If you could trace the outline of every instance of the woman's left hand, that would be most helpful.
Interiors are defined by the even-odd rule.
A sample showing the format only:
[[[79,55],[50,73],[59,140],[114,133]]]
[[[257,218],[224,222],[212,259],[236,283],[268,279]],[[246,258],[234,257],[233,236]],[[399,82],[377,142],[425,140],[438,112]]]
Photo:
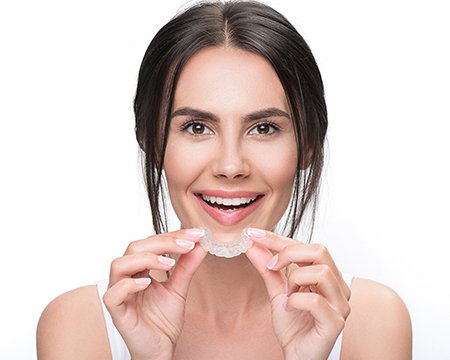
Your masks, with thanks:
[[[345,321],[350,312],[349,300],[350,296],[350,289],[344,281],[331,256],[323,245],[301,243],[265,230],[255,229],[254,234],[250,234],[254,244],[245,254],[260,273],[266,285],[271,303],[273,328],[282,348],[286,360],[300,359],[321,360],[327,359],[339,334],[345,325]]]

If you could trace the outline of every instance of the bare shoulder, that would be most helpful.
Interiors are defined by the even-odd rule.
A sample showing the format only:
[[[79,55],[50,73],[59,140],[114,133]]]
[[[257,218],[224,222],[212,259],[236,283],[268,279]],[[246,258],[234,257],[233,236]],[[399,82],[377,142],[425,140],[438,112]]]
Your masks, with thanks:
[[[100,302],[95,285],[78,288],[61,295],[48,304],[41,316],[38,324],[37,333],[37,345],[38,359],[43,360],[64,359],[62,360],[79,359],[111,359],[111,354],[109,348],[109,344]]]
[[[344,359],[399,359],[412,359],[412,337],[411,322],[408,310],[401,298],[394,290],[382,284],[367,279],[354,278],[351,287],[352,293],[350,301],[351,313],[348,317],[344,331],[342,357]]]

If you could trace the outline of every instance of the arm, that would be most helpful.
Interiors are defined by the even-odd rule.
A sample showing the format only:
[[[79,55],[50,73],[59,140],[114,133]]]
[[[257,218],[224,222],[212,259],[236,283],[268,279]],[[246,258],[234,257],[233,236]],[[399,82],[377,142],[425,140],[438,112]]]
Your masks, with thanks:
[[[412,358],[412,348],[411,321],[405,305],[399,297],[392,289],[372,281],[356,279],[352,282],[351,292],[345,284],[333,260],[325,247],[316,244],[308,245],[266,231],[260,235],[251,236],[255,244],[245,253],[261,274],[266,284],[272,304],[272,314],[273,326],[287,359],[307,358],[312,359],[324,359],[331,349],[340,330],[344,327],[343,345],[341,359],[370,360],[406,360]],[[286,280],[288,285],[286,296],[288,308],[283,312],[278,303],[282,297],[282,287]],[[297,269],[289,271],[287,280],[280,271],[290,264],[297,265]],[[274,258],[272,251],[278,252]]]
[[[190,281],[193,275],[207,253],[197,244],[203,232],[198,229],[187,229],[174,232],[156,235],[130,243],[124,256],[117,258],[112,262],[108,289],[102,298],[133,359],[171,359],[184,321],[184,307]],[[48,305],[39,322],[37,336],[38,356],[39,360],[111,359],[111,354],[101,305],[95,286],[78,289],[61,296]],[[168,280],[161,283],[150,277],[149,271],[167,271],[175,265],[175,261],[162,256],[162,254],[179,254],[177,264]]]
[[[352,311],[347,320],[344,332],[343,342],[342,359],[348,359],[369,360],[373,359],[396,360],[403,360],[412,359],[412,330],[410,317],[406,306],[397,294],[387,286],[371,281],[363,279],[354,279],[352,286],[352,296],[350,302]]]
[[[37,355],[39,360],[74,360],[78,359],[95,360],[111,359],[107,334],[100,303],[95,286],[86,286],[66,293],[53,300],[46,308],[42,314],[37,327]]]
[[[272,313],[272,326],[282,348],[285,360],[303,359],[316,360],[327,359],[339,334],[344,327],[347,318],[350,312],[349,300],[351,292],[328,251],[323,245],[313,244],[306,244],[260,229],[252,229],[257,231],[250,233],[255,244],[245,253],[261,275],[266,285],[271,303]],[[272,250],[278,253],[273,255]]]

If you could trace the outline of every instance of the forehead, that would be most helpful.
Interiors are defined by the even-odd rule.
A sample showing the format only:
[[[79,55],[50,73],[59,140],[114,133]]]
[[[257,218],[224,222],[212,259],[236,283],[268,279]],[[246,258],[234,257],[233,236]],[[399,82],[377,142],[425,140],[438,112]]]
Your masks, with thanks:
[[[244,50],[227,47],[209,47],[201,50],[194,54],[185,66],[180,75],[175,92],[174,109],[185,106],[193,106],[219,113],[225,109],[244,112],[253,111],[260,108],[275,107],[288,111],[285,93],[276,72],[268,61],[261,56]]]

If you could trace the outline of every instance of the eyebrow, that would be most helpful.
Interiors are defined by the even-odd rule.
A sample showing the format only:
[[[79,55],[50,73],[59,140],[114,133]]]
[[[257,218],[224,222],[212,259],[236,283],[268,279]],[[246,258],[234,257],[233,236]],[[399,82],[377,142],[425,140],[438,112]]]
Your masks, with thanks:
[[[278,108],[271,107],[265,109],[259,110],[246,115],[243,119],[245,122],[254,121],[266,118],[275,117],[285,117],[290,120],[290,115],[286,112]],[[184,107],[179,109],[178,109],[171,114],[170,119],[171,119],[177,116],[190,116],[194,118],[206,120],[219,121],[219,118],[213,113],[202,110],[196,109],[189,107]]]
[[[217,116],[210,112],[205,111],[188,107],[185,107],[178,109],[171,114],[170,119],[171,119],[177,116],[188,116],[199,119],[218,121],[219,120]]]
[[[290,115],[286,112],[280,109],[274,107],[270,107],[270,108],[260,110],[249,114],[244,117],[244,120],[248,121],[252,121],[273,117],[285,117],[290,120]]]

